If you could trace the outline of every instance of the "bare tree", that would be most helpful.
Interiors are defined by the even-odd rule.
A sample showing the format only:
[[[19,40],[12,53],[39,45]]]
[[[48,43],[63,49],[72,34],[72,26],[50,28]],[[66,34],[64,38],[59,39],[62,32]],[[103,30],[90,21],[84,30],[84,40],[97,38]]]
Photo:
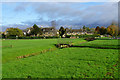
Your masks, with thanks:
[[[56,30],[56,21],[54,20],[52,22],[51,20],[51,25],[54,29],[53,32],[56,36],[57,31]]]
[[[54,20],[52,21],[51,22],[51,26],[55,28],[56,28],[56,21]]]

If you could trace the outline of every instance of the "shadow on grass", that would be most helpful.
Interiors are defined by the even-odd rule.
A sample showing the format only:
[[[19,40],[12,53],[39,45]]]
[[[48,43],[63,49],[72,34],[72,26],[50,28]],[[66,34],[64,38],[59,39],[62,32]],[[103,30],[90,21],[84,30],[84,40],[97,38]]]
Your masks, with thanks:
[[[120,46],[116,47],[118,48],[106,47],[94,46],[81,46],[73,45],[69,47],[74,47],[85,48],[89,48],[102,49],[120,49]],[[115,45],[114,44],[114,46],[115,46]]]
[[[96,38],[96,40],[120,40],[118,39],[113,39],[105,38],[107,39],[103,38]]]
[[[117,45],[98,45],[86,46],[74,45],[64,44],[62,45],[67,45],[69,47],[59,47],[63,44],[59,44],[59,46],[56,44],[54,44],[56,47],[60,49],[72,47],[85,48],[89,48],[102,49],[120,49],[120,45],[115,46]],[[107,47],[104,47],[105,46]],[[109,46],[109,47],[108,48],[108,46]],[[114,47],[113,48],[113,46],[114,46]]]

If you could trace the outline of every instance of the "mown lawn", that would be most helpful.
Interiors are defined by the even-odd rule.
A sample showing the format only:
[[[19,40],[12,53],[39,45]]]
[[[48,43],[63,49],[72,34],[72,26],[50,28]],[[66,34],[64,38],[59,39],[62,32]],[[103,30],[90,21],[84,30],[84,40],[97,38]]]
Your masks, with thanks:
[[[116,39],[112,39],[114,40],[96,40],[85,43],[81,44],[74,44],[77,46],[89,46],[87,47],[91,46],[89,47],[95,47],[108,48],[120,48],[120,44],[118,44],[118,40]]]
[[[15,60],[17,56],[20,56],[28,54],[37,53],[38,53],[43,50],[48,49],[55,48],[55,44],[59,42],[58,41],[64,40],[62,41],[68,41],[68,40],[72,42],[73,43],[85,41],[86,40],[80,39],[63,39],[65,40],[61,39],[57,40],[59,39],[41,39],[31,40],[25,39],[27,40],[3,40],[2,43],[2,61],[3,63],[8,61]],[[11,46],[12,44],[12,48]]]
[[[3,46],[3,57],[2,74],[3,78],[28,78],[26,77],[39,78],[118,78],[118,50],[116,49],[104,49],[86,48],[82,47],[84,48],[75,47],[69,48],[57,49],[56,51],[52,51],[41,54],[34,56],[26,58],[19,59],[15,59],[16,56],[25,54],[29,53],[40,52],[38,51],[46,48],[55,47],[54,44],[59,40],[55,39],[45,39],[43,40],[7,40],[3,41],[3,45],[9,45],[6,43],[12,44],[8,42],[10,42],[14,43],[13,45],[13,49],[11,48],[4,48]],[[99,41],[99,44],[97,40],[86,43],[82,43],[86,45],[92,43],[100,45],[104,42],[105,43],[108,45],[114,45],[117,46],[117,40],[113,41],[112,40],[104,41]],[[85,40],[81,39],[70,39],[74,44],[75,45],[82,45],[81,42],[85,42]],[[111,41],[115,43],[112,44]],[[11,61],[6,61],[9,60]]]
[[[2,50],[2,59],[3,63],[9,61],[16,59],[17,56],[26,55],[24,54],[29,54],[37,52],[40,52],[41,50],[51,48],[55,46],[52,44],[55,44],[57,40],[55,39],[43,39],[45,40],[39,39],[41,40],[6,40],[2,41],[2,47],[3,45]],[[8,46],[12,45],[13,47],[12,48]]]

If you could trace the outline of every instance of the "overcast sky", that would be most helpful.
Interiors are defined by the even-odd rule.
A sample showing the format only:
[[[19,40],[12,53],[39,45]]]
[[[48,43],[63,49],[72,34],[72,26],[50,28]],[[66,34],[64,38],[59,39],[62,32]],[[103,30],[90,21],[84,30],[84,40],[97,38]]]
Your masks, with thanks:
[[[51,26],[51,23],[49,23],[53,20],[55,20],[57,24],[57,28],[58,30],[60,26],[68,27],[77,28],[77,29],[82,28],[83,24],[84,25],[88,27],[104,26],[106,27],[111,24],[112,21],[117,21],[118,17],[118,3],[116,2],[3,2],[2,5],[2,22],[0,22],[0,26],[2,25],[3,32],[7,27],[17,27],[21,29],[25,29],[25,28],[33,26],[35,24],[36,24],[40,27],[41,26],[46,27]]]

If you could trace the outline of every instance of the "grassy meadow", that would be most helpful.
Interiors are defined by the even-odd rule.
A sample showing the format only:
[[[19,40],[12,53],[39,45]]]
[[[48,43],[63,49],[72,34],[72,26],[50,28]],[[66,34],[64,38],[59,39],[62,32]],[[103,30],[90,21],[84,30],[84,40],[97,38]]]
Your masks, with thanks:
[[[118,49],[99,49],[95,47],[110,48],[117,48],[119,47],[118,42],[118,40],[96,40],[88,42],[85,40],[80,38],[77,39],[39,39],[27,40],[29,39],[23,40],[3,40],[2,43],[2,63],[3,61],[2,68],[2,77],[5,78],[29,78],[27,77],[36,78],[118,78]],[[79,47],[74,47],[59,49],[55,47],[55,44],[59,43],[60,41],[65,42],[70,42],[74,45],[77,46],[81,46]],[[33,53],[39,53],[37,55],[25,58],[17,59],[16,57],[28,54],[32,54]],[[42,53],[39,52],[46,49],[50,49],[54,48],[54,50],[53,51],[49,51]],[[12,45],[12,47],[9,46]]]

